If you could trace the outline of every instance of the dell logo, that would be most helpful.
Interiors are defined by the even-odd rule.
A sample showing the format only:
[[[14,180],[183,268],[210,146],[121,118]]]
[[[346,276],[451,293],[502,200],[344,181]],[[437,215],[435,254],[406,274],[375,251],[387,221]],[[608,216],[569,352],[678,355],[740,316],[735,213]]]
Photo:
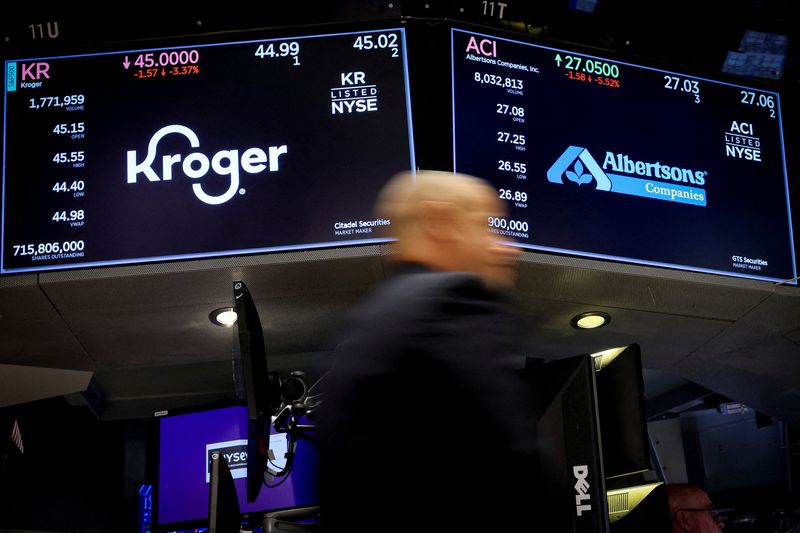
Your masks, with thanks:
[[[583,503],[589,501],[591,497],[588,491],[590,486],[587,480],[588,474],[588,466],[586,465],[573,466],[573,473],[576,479],[576,482],[574,486],[576,493],[575,499],[576,503],[576,512],[577,516],[582,516],[583,511],[591,511],[591,505],[588,503]]]
[[[127,151],[127,183],[135,184],[140,173],[151,182],[172,180],[173,166],[177,165],[185,175],[191,179],[197,180],[207,175],[210,169],[220,176],[229,176],[230,182],[227,190],[216,197],[205,192],[200,182],[192,185],[193,192],[200,201],[210,205],[220,205],[231,199],[239,190],[240,170],[250,174],[257,174],[267,170],[274,172],[279,171],[279,157],[287,153],[287,145],[267,147],[268,152],[256,147],[246,149],[241,155],[237,149],[221,150],[210,156],[198,151],[190,153],[183,158],[182,154],[165,155],[161,156],[160,175],[153,168],[159,142],[164,137],[170,134],[181,134],[188,140],[191,148],[199,148],[200,144],[198,136],[188,127],[180,125],[170,125],[162,128],[153,135],[148,144],[147,154],[141,162],[137,162],[137,150]]]

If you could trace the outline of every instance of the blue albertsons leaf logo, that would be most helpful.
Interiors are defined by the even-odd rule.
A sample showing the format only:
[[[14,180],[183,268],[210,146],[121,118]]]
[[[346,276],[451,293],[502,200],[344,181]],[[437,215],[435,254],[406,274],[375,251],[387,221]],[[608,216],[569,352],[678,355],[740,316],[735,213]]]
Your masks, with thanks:
[[[592,182],[593,176],[589,173],[584,174],[584,167],[580,160],[576,160],[575,163],[574,170],[568,170],[565,172],[567,179],[580,185]]]
[[[577,146],[569,146],[553,165],[547,170],[547,178],[549,182],[559,184],[566,183],[565,179],[579,185],[596,182],[595,190],[610,191],[612,187],[610,179],[585,148]]]

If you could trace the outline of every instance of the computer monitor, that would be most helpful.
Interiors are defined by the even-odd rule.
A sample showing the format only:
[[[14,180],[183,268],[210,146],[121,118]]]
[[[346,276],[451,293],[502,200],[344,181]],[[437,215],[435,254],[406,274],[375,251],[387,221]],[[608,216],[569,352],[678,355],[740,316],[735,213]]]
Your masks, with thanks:
[[[639,344],[632,344],[591,354],[595,367],[602,445],[604,475],[608,479],[646,471],[652,469],[649,441],[647,432],[641,357]]]
[[[209,498],[208,507],[209,525],[208,529],[209,533],[240,533],[241,517],[236,489],[228,463],[219,451],[215,451],[211,455],[209,471],[210,470]]]
[[[670,533],[672,529],[666,487],[662,482],[656,482],[607,491],[607,498],[611,533],[637,533],[643,531],[650,533]]]
[[[238,350],[238,359],[241,363],[241,375],[244,382],[248,416],[247,445],[247,501],[252,502],[257,499],[264,481],[264,474],[267,468],[267,448],[265,441],[271,419],[281,404],[280,385],[277,373],[269,371],[261,323],[254,301],[244,281],[236,280],[233,284],[234,308],[237,314],[237,341],[233,344]]]
[[[644,406],[643,385],[639,345],[633,344],[589,355],[584,355],[527,366],[525,376],[536,392],[537,404],[540,464],[548,508],[554,510],[550,516],[555,530],[597,533],[610,531],[606,489],[606,479],[651,469]]]
[[[292,473],[278,487],[265,487],[253,503],[246,500],[248,411],[245,405],[234,405],[173,413],[158,418],[158,441],[157,479],[154,485],[154,521],[158,531],[173,531],[205,526],[208,522],[208,498],[211,475],[210,458],[217,451],[228,463],[236,489],[243,518],[251,523],[260,523],[260,514],[319,504],[317,485],[318,455],[313,443],[304,440],[298,441]],[[271,429],[266,446],[273,451],[275,468],[284,468],[288,441],[287,435]]]
[[[606,502],[594,364],[590,356],[585,355],[566,359],[552,361],[538,367],[526,369],[526,374],[532,385],[539,402],[537,429],[539,440],[538,448],[543,489],[539,492],[548,500],[542,503],[542,508],[550,509],[548,520],[553,531],[572,531],[576,533],[608,533]]]

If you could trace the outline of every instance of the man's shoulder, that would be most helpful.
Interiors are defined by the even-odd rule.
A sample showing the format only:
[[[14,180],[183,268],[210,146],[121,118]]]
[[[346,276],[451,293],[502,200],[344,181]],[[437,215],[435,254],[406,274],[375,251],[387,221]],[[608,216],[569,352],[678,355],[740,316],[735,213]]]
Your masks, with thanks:
[[[436,336],[453,334],[460,328],[486,327],[487,322],[497,320],[513,322],[512,317],[516,315],[515,306],[500,294],[487,287],[479,276],[470,273],[456,272],[423,272],[398,276],[386,281],[350,312],[347,324],[363,338],[369,338],[377,336],[412,338],[427,335]]]
[[[348,317],[337,343],[337,351],[348,355],[338,362],[339,372],[345,375],[381,374],[398,364],[398,356],[410,361],[406,356],[411,353],[420,355],[446,344],[466,314],[481,314],[473,311],[455,310],[466,306],[474,308],[476,304],[463,302],[480,301],[479,295],[484,289],[480,278],[469,273],[453,272],[415,272],[397,275],[382,283],[366,298],[348,313]]]
[[[463,272],[424,272],[398,276],[389,280],[377,289],[365,303],[365,307],[372,313],[382,311],[394,314],[410,314],[417,315],[421,309],[435,307],[448,302],[478,303],[493,299],[482,280],[476,275]]]
[[[465,292],[466,294],[485,295],[487,291],[483,282],[478,275],[466,272],[425,272],[400,276],[389,281],[384,286],[387,290],[406,294],[409,298],[431,296],[452,292]]]

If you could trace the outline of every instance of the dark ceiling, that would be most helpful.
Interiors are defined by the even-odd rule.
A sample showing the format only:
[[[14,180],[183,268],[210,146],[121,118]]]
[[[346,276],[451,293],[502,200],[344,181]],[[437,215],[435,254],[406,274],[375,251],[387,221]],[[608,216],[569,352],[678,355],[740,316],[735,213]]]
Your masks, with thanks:
[[[349,309],[383,276],[388,246],[370,246],[0,277],[0,406],[66,393],[74,403],[88,403],[102,420],[147,417],[155,411],[231,399],[234,394],[233,376],[234,330],[214,326],[207,317],[211,309],[232,305],[232,279],[244,279],[255,298],[263,324],[271,368],[283,371],[302,369],[317,377],[329,363],[337,329]],[[695,273],[525,252],[517,291],[529,328],[528,356],[560,358],[635,342],[641,344],[650,405],[664,412],[688,399],[680,396],[688,380],[699,385],[691,394],[709,390],[790,423],[800,426],[800,291],[796,287]],[[736,50],[745,29],[790,35],[789,50],[782,85],[790,94],[798,93],[797,18],[790,19],[789,0],[635,2],[631,0],[599,0],[595,13],[574,11],[563,2],[507,2],[510,19],[523,21],[531,33],[718,72],[728,50]],[[226,3],[226,9],[187,10],[158,17],[144,17],[145,9],[130,10],[130,18],[98,24],[85,17],[54,11],[11,14],[2,21],[3,53],[18,49],[50,49],[105,41],[392,16],[463,18],[494,25],[507,23],[483,17],[484,2],[349,2],[283,7]],[[602,310],[613,316],[610,325],[597,331],[578,331],[568,326],[571,317],[588,310]],[[29,25],[61,20],[62,42],[31,43]]]
[[[245,279],[260,311],[271,369],[284,371],[303,369],[317,377],[329,363],[336,331],[348,311],[374,283],[384,278],[384,263],[390,251],[387,246],[368,246],[178,263],[170,263],[6,277],[0,279],[0,333],[3,364],[94,371],[89,394],[83,396],[103,419],[146,417],[158,410],[231,399],[234,393],[232,364],[235,331],[213,325],[207,317],[212,309],[232,305],[232,279]],[[687,380],[793,424],[800,422],[800,303],[797,288],[741,279],[525,252],[517,291],[528,325],[529,344],[527,356],[560,358],[635,342],[640,344],[653,393],[666,382],[677,388]],[[589,309],[610,313],[612,322],[598,331],[580,331],[569,327],[570,318]],[[63,379],[67,387],[74,387],[75,375],[59,378],[30,368],[36,387],[51,390],[55,379]],[[14,383],[3,384],[2,404],[14,403]],[[17,374],[5,372],[2,376],[23,382]]]
[[[145,1],[112,17],[95,18],[89,6],[81,3],[30,7],[18,3],[6,9],[0,27],[2,49],[9,50],[54,45],[63,49],[67,46],[215,32],[397,17],[456,19],[490,25],[519,28],[519,22],[531,33],[555,39],[624,52],[648,58],[719,72],[728,51],[736,51],[746,29],[789,36],[789,49],[783,81],[798,82],[797,42],[798,22],[791,0],[673,0],[662,2],[646,2],[639,0],[596,0],[593,13],[572,9],[570,5],[591,3],[574,0],[533,0],[494,2],[478,0],[343,0],[335,1],[309,0],[304,2],[227,2],[223,5],[211,3],[203,7],[187,2],[160,3]],[[31,39],[39,25],[59,21],[58,41],[49,43],[47,38]]]

